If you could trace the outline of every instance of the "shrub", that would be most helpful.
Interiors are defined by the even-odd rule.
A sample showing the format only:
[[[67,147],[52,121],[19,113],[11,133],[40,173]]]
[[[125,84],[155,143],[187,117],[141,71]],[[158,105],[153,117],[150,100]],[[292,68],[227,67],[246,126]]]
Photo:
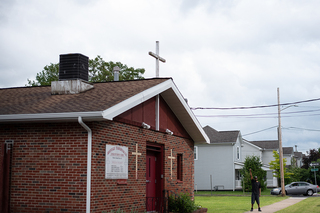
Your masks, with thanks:
[[[244,166],[242,170],[240,171],[243,177],[242,180],[242,186],[244,181],[244,191],[249,192],[250,192],[252,191],[252,187],[251,182],[249,171],[250,167],[252,170],[252,175],[254,176],[258,176],[258,181],[260,182],[261,186],[261,191],[263,191],[265,190],[267,185],[266,180],[266,170],[265,172],[262,168],[262,163],[260,162],[260,158],[256,156],[247,156],[245,159]]]
[[[169,211],[174,212],[180,212],[189,213],[194,211],[200,208],[200,206],[198,205],[193,201],[188,193],[181,193],[178,195],[170,195],[169,198]]]

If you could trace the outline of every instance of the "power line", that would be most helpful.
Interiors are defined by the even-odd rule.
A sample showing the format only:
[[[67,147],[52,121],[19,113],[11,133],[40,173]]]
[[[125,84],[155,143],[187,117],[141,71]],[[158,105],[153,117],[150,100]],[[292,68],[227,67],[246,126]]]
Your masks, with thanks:
[[[225,118],[230,117],[249,118],[276,118],[278,117],[278,113],[264,113],[260,114],[247,114],[241,115],[237,114],[225,115],[196,115],[196,117],[221,117]],[[290,114],[306,113],[320,111],[320,109],[318,110],[309,110],[290,112],[283,112],[281,117],[294,117],[309,116],[313,115],[315,116],[320,115],[320,114],[299,115],[293,116],[288,115]]]
[[[289,128],[284,128],[282,129],[295,130],[293,131],[297,130],[312,131],[320,132],[320,130],[310,129],[301,128],[297,127],[287,127]]]
[[[191,110],[200,110],[208,109],[221,110],[225,110],[242,109],[248,109],[263,108],[274,107],[278,106],[278,104],[275,104],[271,105],[262,105],[258,106],[242,107],[190,107]],[[317,99],[312,99],[301,101],[279,104],[282,106],[292,105],[297,104],[309,102],[318,101],[320,100],[320,98],[315,98]]]
[[[254,132],[242,135],[243,136],[251,135],[254,134],[258,133],[271,129],[278,127],[279,126],[275,126],[271,127],[261,130]]]
[[[297,127],[280,127],[283,129],[292,130],[296,131],[297,130],[312,131],[320,132],[320,130],[310,129],[301,128]],[[243,136],[246,136],[258,133],[269,130],[275,128],[279,127],[277,126],[274,126],[261,130],[246,134],[241,135]]]

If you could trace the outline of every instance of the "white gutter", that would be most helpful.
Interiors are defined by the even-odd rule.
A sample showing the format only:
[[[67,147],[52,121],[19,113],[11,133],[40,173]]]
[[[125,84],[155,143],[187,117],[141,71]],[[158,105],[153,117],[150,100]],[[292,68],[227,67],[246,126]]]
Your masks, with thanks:
[[[104,120],[102,116],[102,111],[94,111],[90,112],[75,112],[55,113],[46,113],[26,114],[16,114],[0,115],[0,123],[9,122],[20,122],[39,121],[63,121],[61,120],[68,121],[74,121],[79,117],[83,117],[87,119],[85,120]]]
[[[235,167],[234,163],[233,164],[232,168],[233,166],[232,176],[233,176],[232,180],[233,178],[233,191],[235,191]],[[233,151],[233,162],[234,162],[235,162],[235,157],[234,157],[236,153],[235,147],[234,144],[232,144],[233,148],[232,147]]]
[[[92,132],[90,128],[83,122],[81,116],[79,116],[78,119],[79,124],[85,129],[88,131],[88,142],[87,159],[87,184],[86,201],[86,212],[89,213],[90,213],[91,189],[91,164],[92,146]]]

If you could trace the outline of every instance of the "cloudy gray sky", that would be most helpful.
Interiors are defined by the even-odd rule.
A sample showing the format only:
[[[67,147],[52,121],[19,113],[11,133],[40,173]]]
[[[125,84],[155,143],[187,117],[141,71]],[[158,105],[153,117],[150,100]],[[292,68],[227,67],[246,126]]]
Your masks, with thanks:
[[[280,89],[280,103],[290,103],[320,98],[320,1],[283,0],[279,1],[222,0],[153,0],[119,0],[115,1],[101,0],[86,1],[82,0],[0,0],[0,88],[25,86],[28,78],[34,80],[37,73],[41,71],[46,64],[59,62],[59,55],[69,53],[81,53],[91,58],[100,55],[105,61],[120,61],[129,66],[146,69],[145,78],[155,77],[155,61],[147,52],[155,50],[155,41],[160,41],[160,55],[168,61],[160,66],[160,77],[172,77],[191,107],[213,107],[217,108],[270,105],[277,104],[277,88]],[[204,110],[193,110],[202,126],[208,125],[220,131],[229,130],[240,130],[246,140],[277,140],[277,107],[255,109],[229,110],[216,109]],[[320,101],[310,101],[297,104],[298,107],[291,107],[282,111],[283,146],[291,146],[298,145],[298,151],[304,152],[312,148],[320,148]]]

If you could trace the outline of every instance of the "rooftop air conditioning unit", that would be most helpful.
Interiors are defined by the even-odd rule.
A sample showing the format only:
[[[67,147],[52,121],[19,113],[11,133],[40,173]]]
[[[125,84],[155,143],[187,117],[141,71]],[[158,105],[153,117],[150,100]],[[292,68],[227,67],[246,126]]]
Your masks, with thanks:
[[[88,81],[88,65],[89,59],[88,57],[78,53],[73,53],[75,54],[61,54],[60,56],[59,71],[59,80],[63,80],[80,79],[87,81]]]

